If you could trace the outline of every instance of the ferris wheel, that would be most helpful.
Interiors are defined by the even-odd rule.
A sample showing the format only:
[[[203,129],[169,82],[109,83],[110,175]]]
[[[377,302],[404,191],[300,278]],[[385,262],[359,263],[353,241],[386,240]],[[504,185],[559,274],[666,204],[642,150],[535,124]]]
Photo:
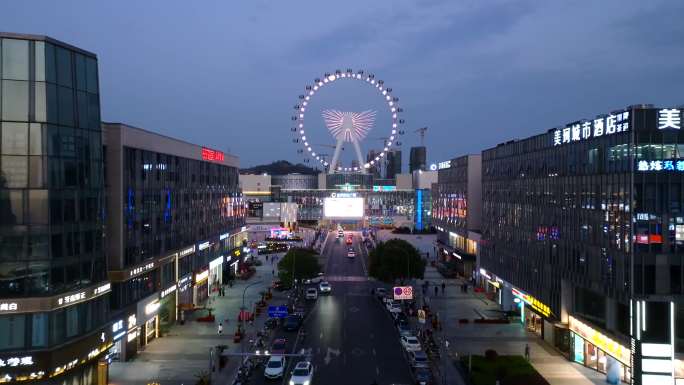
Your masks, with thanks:
[[[333,172],[355,172],[364,173],[373,166],[382,162],[392,147],[400,146],[399,136],[405,133],[400,127],[405,122],[400,116],[403,110],[398,104],[399,98],[392,95],[392,89],[385,86],[383,80],[376,80],[374,74],[365,74],[363,70],[355,72],[348,68],[345,72],[338,70],[333,73],[325,73],[323,77],[315,79],[313,84],[305,87],[306,93],[299,96],[298,104],[293,107],[298,113],[291,117],[293,124],[291,131],[295,134],[294,143],[301,143],[303,148],[298,149],[298,153],[305,156],[304,162],[308,163],[313,160],[321,164],[324,168]],[[361,149],[361,143],[368,135],[375,123],[378,112],[370,109],[358,112],[342,111],[335,109],[327,109],[322,111],[322,116],[325,126],[335,141],[335,145],[329,145],[335,150],[329,163],[325,154],[317,153],[311,140],[311,136],[307,137],[308,129],[305,125],[306,112],[315,96],[323,87],[328,88],[340,81],[356,81],[376,89],[381,97],[391,119],[390,127],[382,128],[386,136],[378,139],[383,139],[383,146],[373,159],[364,160]],[[354,149],[357,165],[342,165],[340,159],[341,151],[345,143],[349,143]]]

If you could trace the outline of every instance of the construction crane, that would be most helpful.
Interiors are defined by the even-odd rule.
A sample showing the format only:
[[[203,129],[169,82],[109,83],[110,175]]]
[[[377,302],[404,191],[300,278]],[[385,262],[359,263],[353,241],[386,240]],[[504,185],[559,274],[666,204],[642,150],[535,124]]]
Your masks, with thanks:
[[[419,132],[421,141],[421,146],[425,145],[424,144],[424,140],[425,132],[427,131],[428,127],[424,127],[414,130],[414,132]]]

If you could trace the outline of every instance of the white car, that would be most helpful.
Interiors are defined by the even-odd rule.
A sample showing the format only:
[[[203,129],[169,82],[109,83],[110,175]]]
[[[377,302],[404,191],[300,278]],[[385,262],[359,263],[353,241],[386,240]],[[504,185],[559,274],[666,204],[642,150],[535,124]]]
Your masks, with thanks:
[[[297,363],[294,369],[291,374],[289,385],[311,385],[312,378],[314,373],[314,368],[311,362],[306,361],[302,361]]]
[[[316,288],[309,288],[306,290],[305,297],[308,300],[316,300],[318,295],[318,293]]]
[[[401,336],[401,343],[404,348],[408,351],[416,351],[421,350],[421,346],[419,341],[415,336],[409,335],[408,336],[404,335],[405,336]]]
[[[266,379],[277,379],[282,377],[284,373],[285,367],[285,357],[281,355],[272,355],[268,361],[265,367],[264,375]]]
[[[318,274],[316,277],[308,279],[305,279],[304,282],[306,284],[314,284],[322,282],[324,279],[324,274],[322,273],[318,273]]]
[[[401,305],[398,301],[392,300],[391,301],[387,301],[386,306],[387,310],[391,313],[399,313],[402,311],[401,306]]]
[[[331,285],[326,281],[324,281],[319,284],[319,290],[321,293],[322,294],[329,294],[331,291]]]

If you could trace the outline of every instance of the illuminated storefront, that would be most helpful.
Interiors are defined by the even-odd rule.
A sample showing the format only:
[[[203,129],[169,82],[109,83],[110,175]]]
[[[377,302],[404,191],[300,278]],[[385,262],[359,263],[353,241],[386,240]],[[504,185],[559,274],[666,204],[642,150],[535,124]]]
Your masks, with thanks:
[[[193,304],[197,306],[204,302],[208,297],[208,286],[209,270],[207,269],[202,271],[195,274],[193,289]]]
[[[220,255],[219,257],[209,262],[208,292],[211,294],[218,294],[219,291],[223,283],[223,266],[224,256]]]
[[[610,338],[583,322],[572,316],[569,316],[569,328],[572,333],[572,341],[571,360],[598,371],[607,375],[607,381],[614,384],[618,380],[628,383],[630,382],[630,349],[626,347],[626,344],[622,344]]]

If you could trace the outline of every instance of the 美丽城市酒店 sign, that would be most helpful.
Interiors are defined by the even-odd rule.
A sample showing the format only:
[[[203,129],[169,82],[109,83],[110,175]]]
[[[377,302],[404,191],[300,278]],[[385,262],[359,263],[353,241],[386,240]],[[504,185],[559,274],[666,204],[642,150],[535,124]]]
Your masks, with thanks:
[[[600,117],[589,121],[574,123],[569,125],[564,128],[554,130],[553,135],[553,145],[558,146],[564,144],[586,140],[628,131],[630,127],[629,121],[630,111],[625,111],[617,114],[611,114],[606,117]]]

